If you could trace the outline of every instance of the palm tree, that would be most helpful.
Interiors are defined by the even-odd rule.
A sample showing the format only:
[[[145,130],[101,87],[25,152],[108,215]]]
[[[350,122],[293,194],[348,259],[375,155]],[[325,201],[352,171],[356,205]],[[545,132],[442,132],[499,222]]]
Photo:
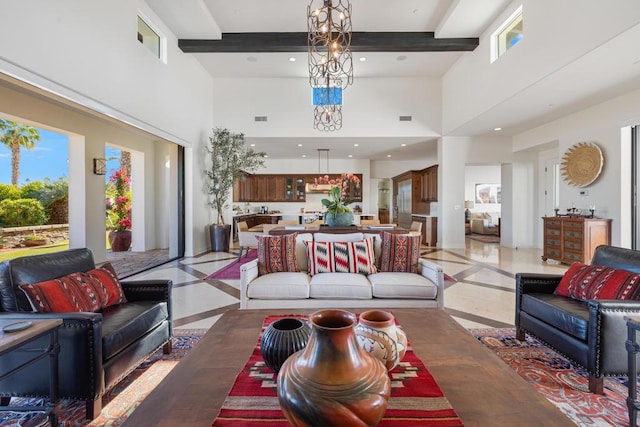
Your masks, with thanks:
[[[40,137],[39,132],[36,128],[0,118],[0,131],[4,132],[0,136],[0,141],[6,146],[11,149],[12,161],[12,183],[16,188],[18,185],[19,170],[20,158],[20,147],[24,147],[29,150],[33,150],[36,141],[40,141]]]

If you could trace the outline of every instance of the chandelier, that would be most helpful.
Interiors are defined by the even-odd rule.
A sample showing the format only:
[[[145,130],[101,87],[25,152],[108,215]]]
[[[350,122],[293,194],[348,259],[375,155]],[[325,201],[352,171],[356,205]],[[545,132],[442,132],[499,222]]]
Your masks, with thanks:
[[[342,126],[342,89],[353,83],[353,73],[352,56],[350,48],[351,38],[351,6],[348,0],[311,0],[307,10],[308,32],[308,48],[309,82],[312,88],[327,94],[320,97],[324,100],[318,103],[314,102],[314,128],[326,131],[339,130]],[[339,97],[332,95],[335,88],[340,88]]]

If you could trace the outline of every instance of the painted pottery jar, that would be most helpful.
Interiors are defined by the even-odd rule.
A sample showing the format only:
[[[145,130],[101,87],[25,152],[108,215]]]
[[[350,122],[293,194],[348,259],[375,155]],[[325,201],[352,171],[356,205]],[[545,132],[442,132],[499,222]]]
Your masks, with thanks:
[[[355,328],[356,336],[360,347],[383,362],[388,370],[391,370],[400,363],[406,352],[407,346],[407,338],[405,333],[396,325],[394,316],[389,312],[378,310],[371,310],[361,313],[358,324]]]
[[[312,332],[307,346],[287,359],[280,369],[277,382],[277,392],[280,405],[286,418],[294,427],[311,426],[335,427],[362,426],[374,426],[379,422],[385,413],[390,392],[390,380],[386,369],[380,361],[366,353],[357,343],[355,333],[356,315],[343,310],[332,309],[315,312],[310,317]]]
[[[277,374],[282,365],[289,356],[305,347],[308,341],[311,332],[311,328],[308,322],[297,318],[284,318],[275,321],[268,325],[263,334],[260,345],[261,352],[266,365]]]

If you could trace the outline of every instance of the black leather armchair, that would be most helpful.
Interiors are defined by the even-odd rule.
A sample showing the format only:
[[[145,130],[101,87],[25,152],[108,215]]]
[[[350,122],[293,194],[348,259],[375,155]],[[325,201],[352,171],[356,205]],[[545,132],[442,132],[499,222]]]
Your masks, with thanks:
[[[516,336],[521,341],[525,339],[525,333],[529,333],[541,339],[572,360],[585,367],[589,374],[589,388],[591,392],[603,394],[603,376],[627,376],[627,354],[625,346],[627,335],[625,316],[640,315],[640,301],[630,300],[599,300],[581,301],[552,294],[563,277],[557,275],[517,273],[516,278],[516,310],[515,314]],[[596,247],[591,264],[615,268],[640,273],[640,251],[604,245]]]
[[[162,346],[165,353],[171,352],[172,324],[171,293],[172,284],[171,280],[121,281],[127,302],[105,308],[100,312],[89,312],[28,314],[36,318],[61,318],[63,322],[59,329],[59,379],[60,399],[86,400],[86,417],[93,420],[102,410],[102,395],[124,377],[148,355]],[[92,252],[87,249],[72,249],[66,251],[13,259],[0,263],[0,314],[3,318],[22,317],[32,310],[27,298],[18,286],[22,284],[35,283],[60,277],[76,272],[84,272],[95,268]],[[11,396],[48,397],[48,361],[43,360],[0,383],[0,395],[4,404]],[[0,359],[0,373],[20,363],[20,356],[11,354]]]

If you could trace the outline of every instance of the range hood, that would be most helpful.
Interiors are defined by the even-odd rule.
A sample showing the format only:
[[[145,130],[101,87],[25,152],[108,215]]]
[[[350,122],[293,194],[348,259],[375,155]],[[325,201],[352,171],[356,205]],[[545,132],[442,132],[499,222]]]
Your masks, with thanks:
[[[329,184],[318,184],[308,183],[306,184],[305,185],[305,192],[308,194],[327,194],[329,191],[333,186]]]

